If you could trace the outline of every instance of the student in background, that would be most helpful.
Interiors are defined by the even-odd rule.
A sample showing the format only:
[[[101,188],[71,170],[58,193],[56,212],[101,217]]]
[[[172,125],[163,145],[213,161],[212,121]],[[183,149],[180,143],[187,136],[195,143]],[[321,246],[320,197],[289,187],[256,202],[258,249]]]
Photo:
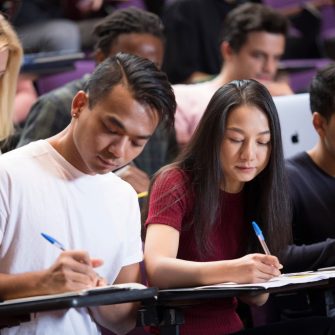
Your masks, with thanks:
[[[19,129],[21,123],[25,118],[31,106],[36,100],[37,96],[32,79],[19,73],[22,61],[22,47],[17,35],[13,28],[0,13],[0,49],[1,55],[0,59],[1,83],[1,95],[0,99],[1,111],[0,124],[1,122],[0,142],[1,140],[0,148],[4,153],[13,147],[17,137],[12,128],[14,123],[16,129]]]
[[[294,236],[297,244],[309,244],[319,242],[329,238],[335,238],[335,101],[334,97],[335,87],[335,65],[331,64],[317,73],[310,86],[310,104],[313,115],[312,123],[319,136],[319,139],[315,146],[306,152],[302,152],[287,160],[286,164],[289,178],[290,193],[293,203],[293,220]]]
[[[160,68],[163,60],[164,44],[163,26],[159,18],[155,15],[136,8],[127,8],[116,11],[101,21],[95,28],[94,33],[97,38],[95,53],[96,60],[98,64],[108,57],[120,52],[126,52],[150,59]],[[18,148],[34,140],[47,138],[57,133],[65,128],[71,120],[70,110],[72,99],[78,90],[84,89],[90,76],[86,76],[40,97],[32,107],[19,141]],[[149,183],[150,176],[162,166],[170,161],[176,150],[175,132],[168,131],[162,122],[143,152],[135,161],[120,172],[120,176],[131,184],[137,192],[147,191]]]
[[[216,92],[210,102],[191,140],[178,157],[175,162],[160,170],[152,182],[146,226],[145,254],[144,259],[150,284],[162,288],[184,287],[215,284],[223,282],[254,283],[268,280],[280,274],[281,265],[276,255],[289,243],[291,235],[289,200],[287,196],[283,154],[279,121],[276,109],[268,90],[255,80],[231,81]],[[286,324],[270,325],[264,328],[241,331],[243,325],[236,312],[237,302],[236,298],[229,298],[201,304],[185,310],[185,324],[181,326],[181,334],[229,334],[240,331],[244,334],[296,334],[298,328],[309,334],[330,334],[325,331],[334,331],[333,320],[323,319],[324,323],[317,319],[305,320],[292,325]],[[264,232],[273,256],[263,254],[252,228],[251,220],[258,222]],[[262,305],[267,299],[267,294],[255,296],[246,296],[240,299],[251,304]]]
[[[166,48],[163,66],[164,70],[173,84],[184,83],[193,83],[203,81],[219,73],[222,65],[222,58],[220,50],[220,36],[222,25],[228,12],[246,0],[237,0],[233,1],[225,0],[180,0],[176,1],[167,1],[163,11],[162,19],[165,27],[166,43]]]
[[[99,65],[88,81],[86,92],[80,91],[74,96],[70,112],[72,119],[68,127],[58,134],[46,140],[37,141],[0,156],[0,300],[80,290],[91,287],[100,286],[102,282],[115,283],[140,282],[140,268],[139,263],[142,259],[141,223],[137,196],[132,187],[111,172],[128,163],[140,153],[157,126],[164,119],[168,125],[173,126],[175,106],[174,94],[165,74],[150,61],[133,55],[120,53]],[[23,323],[19,326],[3,330],[1,334],[100,334],[99,324],[119,334],[124,334],[135,326],[136,303],[88,308],[75,308],[36,314],[31,322]],[[60,252],[41,237],[41,232],[49,234],[62,242],[68,251]],[[92,268],[98,267],[102,280]]]
[[[177,102],[176,120],[175,125],[178,144],[182,147],[188,142],[205,110],[208,103],[215,91],[225,83],[238,79],[254,79],[263,83],[273,96],[293,93],[287,83],[276,81],[276,77],[279,61],[285,50],[285,41],[288,25],[286,17],[269,7],[259,4],[248,3],[239,6],[228,13],[223,22],[223,28],[221,50],[223,63],[220,74],[210,81],[191,85],[173,85]]]
[[[22,60],[22,48],[18,38],[15,32],[11,26],[0,13],[0,92],[0,141],[4,141],[12,134],[13,126],[14,102],[16,93],[17,81]]]
[[[286,160],[286,167],[289,184],[289,195],[292,202],[293,216],[292,222],[294,245],[289,248],[283,258],[283,262],[287,271],[318,270],[316,269],[335,265],[335,101],[334,97],[335,87],[335,65],[332,64],[318,71],[311,83],[310,90],[310,106],[313,114],[312,121],[315,131],[319,134],[319,139],[315,146],[306,152],[302,152]],[[274,295],[271,300],[272,305],[277,311],[276,315],[269,314],[269,309],[265,310],[266,319],[296,318],[305,315],[326,315],[333,316],[335,312],[334,307],[335,293],[332,289],[324,291],[307,290],[302,294],[291,295],[289,300],[282,295]]]

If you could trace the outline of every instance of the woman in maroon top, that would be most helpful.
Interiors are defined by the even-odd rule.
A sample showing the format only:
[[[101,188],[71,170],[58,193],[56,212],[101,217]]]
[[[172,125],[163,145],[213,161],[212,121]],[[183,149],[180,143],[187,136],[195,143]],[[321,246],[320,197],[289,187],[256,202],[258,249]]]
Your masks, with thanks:
[[[283,154],[279,121],[276,109],[270,94],[264,86],[252,79],[227,83],[214,94],[193,137],[174,163],[160,170],[152,182],[146,223],[147,229],[145,245],[145,261],[148,278],[151,285],[163,288],[182,287],[214,284],[223,282],[252,283],[266,281],[280,274],[281,264],[276,256],[281,248],[291,241],[290,212],[287,196]],[[181,335],[230,334],[243,330],[243,325],[236,311],[237,298],[227,298],[200,305],[185,310],[185,323],[181,328]],[[266,237],[272,255],[263,254],[250,222],[254,220],[259,223]],[[262,294],[257,296],[247,296],[239,298],[249,304],[261,305],[266,302],[268,295]],[[283,331],[288,332],[290,328],[287,324],[284,329],[279,327],[278,334]],[[326,321],[323,326],[330,328]]]

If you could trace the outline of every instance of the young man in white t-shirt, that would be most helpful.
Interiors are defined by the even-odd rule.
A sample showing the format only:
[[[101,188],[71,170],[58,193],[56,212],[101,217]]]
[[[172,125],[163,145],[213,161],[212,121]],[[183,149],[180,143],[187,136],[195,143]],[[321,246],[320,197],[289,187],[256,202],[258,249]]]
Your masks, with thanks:
[[[138,57],[125,54],[118,54],[99,65],[91,77],[86,92],[80,90],[74,97],[71,110],[72,120],[68,127],[60,133],[46,140],[41,140],[7,153],[0,158],[0,296],[1,300],[79,290],[108,283],[138,282],[140,278],[139,263],[142,259],[139,207],[136,194],[132,187],[111,172],[127,164],[140,153],[161,120],[167,119],[169,124],[173,125],[175,105],[174,95],[166,76],[149,61]],[[2,330],[4,334],[100,334],[99,323],[117,333],[124,333],[134,327],[137,304],[129,303],[118,305],[104,306],[87,309],[83,308],[40,313],[30,322]],[[50,235],[61,241],[68,251],[60,252],[41,237],[42,232]]]

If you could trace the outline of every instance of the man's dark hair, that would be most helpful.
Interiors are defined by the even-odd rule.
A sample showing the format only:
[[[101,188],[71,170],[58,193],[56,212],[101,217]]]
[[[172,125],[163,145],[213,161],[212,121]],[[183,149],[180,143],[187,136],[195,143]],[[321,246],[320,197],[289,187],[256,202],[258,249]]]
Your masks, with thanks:
[[[176,107],[176,103],[174,93],[165,73],[161,71],[149,60],[133,55],[118,52],[117,56],[109,57],[98,66],[90,77],[86,89],[89,95],[89,107],[93,108],[96,104],[105,99],[116,85],[121,84],[128,88],[135,100],[142,104],[146,104],[157,111],[160,121],[165,120],[167,125],[171,127],[174,125],[174,115]]]
[[[129,7],[125,9],[117,10],[105,18],[95,26],[94,33],[95,37],[97,38],[96,49],[100,49],[108,57],[111,48],[116,41],[119,35],[124,34],[136,33],[143,34],[149,34],[155,36],[164,42],[163,24],[158,16],[152,13],[133,7]]]
[[[331,64],[326,67],[318,71],[316,75],[313,79],[310,86],[310,105],[312,113],[317,112],[323,116],[328,122],[335,111],[335,64]]]
[[[277,11],[265,5],[253,3],[247,3],[239,6],[231,11],[226,17],[223,26],[221,42],[225,41],[229,43],[234,52],[238,52],[246,42],[249,33],[254,32],[264,32],[284,35],[286,38],[288,27],[288,19]]]

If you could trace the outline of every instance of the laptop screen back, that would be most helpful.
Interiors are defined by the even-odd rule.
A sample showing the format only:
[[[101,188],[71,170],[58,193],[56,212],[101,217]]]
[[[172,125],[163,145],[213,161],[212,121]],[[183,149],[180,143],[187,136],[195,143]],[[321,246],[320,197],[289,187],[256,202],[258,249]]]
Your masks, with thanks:
[[[284,153],[285,159],[297,153],[311,149],[318,140],[318,136],[312,124],[312,114],[310,110],[309,99],[309,95],[307,92],[302,94],[297,94],[286,96],[274,97],[273,99],[277,108],[280,121]]]

